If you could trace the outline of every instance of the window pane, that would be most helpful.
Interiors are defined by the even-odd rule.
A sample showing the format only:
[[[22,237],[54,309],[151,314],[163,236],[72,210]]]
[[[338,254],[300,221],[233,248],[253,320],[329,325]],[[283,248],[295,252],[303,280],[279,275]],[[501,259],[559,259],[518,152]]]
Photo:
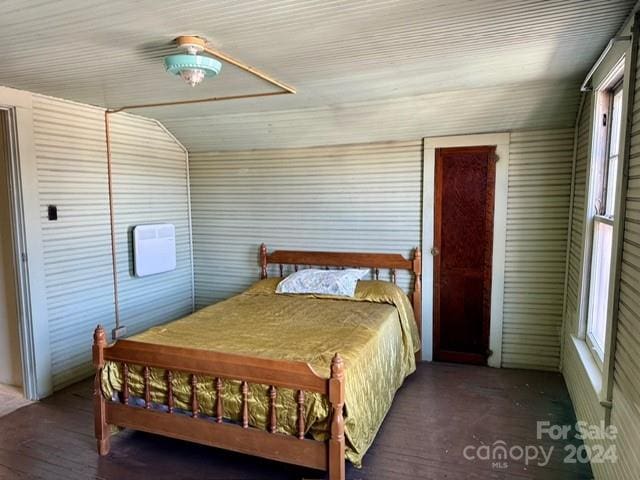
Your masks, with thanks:
[[[620,131],[622,108],[622,90],[620,87],[613,95],[611,111],[611,118],[609,144],[609,155],[607,169],[607,176],[604,187],[606,188],[605,213],[608,216],[613,216],[615,205],[615,194],[618,158],[620,139]]]
[[[607,309],[609,288],[610,268],[612,249],[613,226],[596,219],[594,223],[594,237],[591,270],[591,277],[589,297],[590,301],[587,325],[587,333],[601,359],[603,360],[607,320]]]
[[[611,141],[610,150],[610,156],[618,155],[620,134],[620,128],[622,108],[622,89],[618,89],[615,93],[612,100],[611,125],[611,133],[610,137]]]
[[[606,189],[606,204],[605,215],[611,217],[614,215],[615,201],[616,175],[617,171],[618,155],[613,156],[609,159],[608,172],[607,182]]]

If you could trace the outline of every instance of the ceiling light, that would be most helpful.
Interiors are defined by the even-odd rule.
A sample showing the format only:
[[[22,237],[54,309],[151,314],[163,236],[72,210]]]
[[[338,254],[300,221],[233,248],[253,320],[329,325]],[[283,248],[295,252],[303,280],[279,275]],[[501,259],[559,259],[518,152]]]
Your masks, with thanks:
[[[207,56],[200,55],[204,48],[205,41],[198,37],[179,37],[176,41],[180,47],[186,50],[187,54],[180,54],[170,55],[164,58],[164,62],[166,70],[171,73],[179,76],[186,82],[193,87],[201,83],[206,77],[219,75],[222,65],[219,61]]]

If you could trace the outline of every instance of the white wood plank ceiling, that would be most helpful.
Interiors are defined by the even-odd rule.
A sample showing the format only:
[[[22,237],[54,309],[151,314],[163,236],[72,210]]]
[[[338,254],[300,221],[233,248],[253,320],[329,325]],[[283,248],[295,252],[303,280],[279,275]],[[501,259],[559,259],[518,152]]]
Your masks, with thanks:
[[[105,107],[270,90],[269,86],[227,64],[221,75],[194,89],[163,72],[162,56],[176,52],[170,41],[180,34],[199,34],[209,39],[212,45],[298,88],[298,95],[153,109],[135,112],[161,120],[192,151],[287,147],[388,140],[409,140],[425,136],[508,129],[570,126],[574,121],[578,97],[577,86],[610,37],[614,35],[634,5],[632,0],[504,0],[446,1],[440,0],[350,1],[310,0],[184,1],[25,0],[0,2],[0,84]]]

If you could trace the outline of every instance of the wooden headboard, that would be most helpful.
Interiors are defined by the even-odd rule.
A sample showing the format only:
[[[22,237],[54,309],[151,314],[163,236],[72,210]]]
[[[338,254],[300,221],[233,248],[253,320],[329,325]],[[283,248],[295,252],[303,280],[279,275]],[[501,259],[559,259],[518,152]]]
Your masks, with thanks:
[[[299,266],[333,267],[363,267],[373,269],[375,280],[379,278],[380,269],[389,269],[391,281],[396,283],[396,270],[407,270],[413,273],[414,278],[413,287],[409,297],[412,304],[416,323],[421,337],[421,297],[422,293],[421,280],[422,258],[420,248],[414,248],[412,259],[407,259],[399,254],[376,253],[340,252],[326,252],[279,250],[269,253],[264,242],[260,247],[261,279],[267,278],[267,268],[269,264],[278,264],[280,269],[280,277],[284,272],[283,265],[293,265],[296,272]]]

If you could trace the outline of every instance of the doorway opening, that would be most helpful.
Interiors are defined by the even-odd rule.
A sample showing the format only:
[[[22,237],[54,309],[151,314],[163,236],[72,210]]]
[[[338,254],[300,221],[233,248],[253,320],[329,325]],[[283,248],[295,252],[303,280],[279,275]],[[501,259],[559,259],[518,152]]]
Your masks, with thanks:
[[[434,360],[468,363],[486,365],[491,352],[490,347],[492,268],[495,184],[496,146],[475,146],[469,147],[439,148],[435,149],[434,248],[433,332],[433,348]]]
[[[25,397],[20,314],[20,288],[18,278],[18,271],[21,267],[15,240],[16,223],[18,219],[15,208],[14,193],[16,137],[14,128],[12,110],[0,107],[0,416],[10,412],[28,403]]]

